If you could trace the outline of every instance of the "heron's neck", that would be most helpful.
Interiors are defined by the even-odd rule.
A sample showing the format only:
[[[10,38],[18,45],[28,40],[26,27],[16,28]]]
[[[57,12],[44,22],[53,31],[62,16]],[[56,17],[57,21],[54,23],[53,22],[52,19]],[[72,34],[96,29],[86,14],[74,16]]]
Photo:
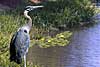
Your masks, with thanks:
[[[24,15],[28,20],[26,25],[31,29],[32,25],[32,20],[30,16],[28,15],[28,11],[25,10],[24,13]]]
[[[28,19],[26,26],[27,25],[31,30],[32,24],[32,19]]]

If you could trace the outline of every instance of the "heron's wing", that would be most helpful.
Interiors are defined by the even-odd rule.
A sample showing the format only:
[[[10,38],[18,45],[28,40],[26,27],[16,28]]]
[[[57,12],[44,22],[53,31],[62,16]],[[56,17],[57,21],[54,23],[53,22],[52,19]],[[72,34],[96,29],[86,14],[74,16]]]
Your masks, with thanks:
[[[11,40],[10,47],[10,57],[11,61],[14,61],[20,64],[22,61],[23,56],[26,54],[29,47],[30,39],[29,34],[24,32],[20,30],[14,35],[13,36]]]
[[[15,43],[17,54],[18,52],[18,55],[22,56],[26,54],[28,47],[29,49],[29,45],[30,39],[29,34],[22,31],[18,31],[18,32]]]
[[[15,33],[12,37],[10,44],[10,61],[14,61],[16,57],[16,51],[14,43],[15,43],[17,33]]]
[[[17,34],[17,32],[12,36],[11,40],[10,45],[13,45]]]

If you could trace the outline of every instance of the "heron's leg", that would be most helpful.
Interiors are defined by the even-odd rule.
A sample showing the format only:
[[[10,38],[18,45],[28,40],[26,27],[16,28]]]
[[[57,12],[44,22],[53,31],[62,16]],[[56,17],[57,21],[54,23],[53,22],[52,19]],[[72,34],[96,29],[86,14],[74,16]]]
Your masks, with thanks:
[[[26,67],[26,55],[24,55],[24,67]]]

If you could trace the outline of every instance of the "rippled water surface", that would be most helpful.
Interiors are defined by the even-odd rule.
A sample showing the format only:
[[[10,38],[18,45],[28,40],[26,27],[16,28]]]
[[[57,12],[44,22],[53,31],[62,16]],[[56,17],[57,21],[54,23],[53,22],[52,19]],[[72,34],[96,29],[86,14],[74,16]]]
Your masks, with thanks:
[[[33,62],[35,64],[39,64],[44,66],[42,67],[100,67],[100,24],[98,20],[98,24],[95,25],[88,28],[85,27],[82,29],[74,31],[74,35],[73,33],[71,44],[70,42],[69,46],[63,47],[54,47],[45,49],[37,48],[39,47],[34,47],[30,48],[28,56],[28,61]],[[99,14],[96,16],[99,20],[100,19],[100,15]]]

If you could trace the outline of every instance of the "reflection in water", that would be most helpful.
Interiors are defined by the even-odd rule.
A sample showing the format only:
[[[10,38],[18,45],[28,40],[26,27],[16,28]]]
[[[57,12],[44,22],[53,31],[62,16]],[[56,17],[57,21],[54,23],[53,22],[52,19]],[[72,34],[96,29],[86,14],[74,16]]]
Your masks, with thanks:
[[[100,67],[100,23],[96,25],[95,25],[92,27],[88,28],[84,28],[81,30],[75,31],[73,36],[72,39],[72,40],[69,46],[63,47],[55,47],[44,49],[42,49],[38,47],[34,47],[30,48],[28,56],[28,59],[29,61],[34,63],[35,64],[39,64],[44,66],[42,67]]]

